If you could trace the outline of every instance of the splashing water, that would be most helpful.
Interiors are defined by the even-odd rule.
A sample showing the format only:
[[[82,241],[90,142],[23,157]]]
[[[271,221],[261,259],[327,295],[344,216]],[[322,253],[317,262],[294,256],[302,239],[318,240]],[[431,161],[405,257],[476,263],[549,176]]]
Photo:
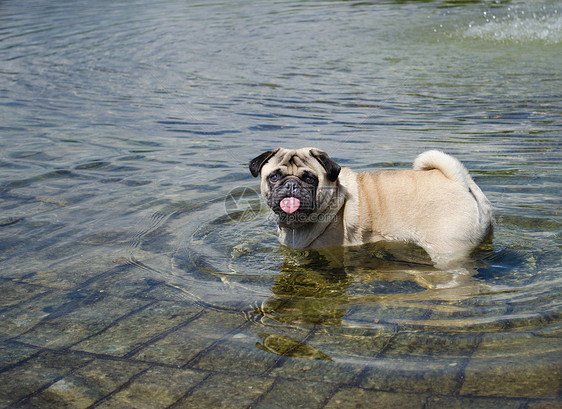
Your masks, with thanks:
[[[477,24],[471,23],[468,28],[463,32],[463,37],[468,38],[482,39],[490,41],[524,43],[539,42],[543,42],[547,44],[558,44],[562,42],[562,15],[556,10],[547,10],[543,9],[539,12],[526,12],[522,10],[510,13],[503,17],[498,17],[487,12],[483,12],[486,22],[482,24]]]

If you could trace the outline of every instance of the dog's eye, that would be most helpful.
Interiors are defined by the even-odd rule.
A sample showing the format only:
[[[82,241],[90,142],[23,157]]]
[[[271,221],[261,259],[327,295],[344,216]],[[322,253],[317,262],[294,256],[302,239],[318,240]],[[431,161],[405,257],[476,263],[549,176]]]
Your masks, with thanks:
[[[310,184],[314,184],[316,182],[316,178],[312,176],[308,175],[305,175],[303,179],[306,183]]]
[[[269,176],[269,181],[273,183],[277,183],[275,182],[279,181],[279,175],[275,174],[273,174]]]

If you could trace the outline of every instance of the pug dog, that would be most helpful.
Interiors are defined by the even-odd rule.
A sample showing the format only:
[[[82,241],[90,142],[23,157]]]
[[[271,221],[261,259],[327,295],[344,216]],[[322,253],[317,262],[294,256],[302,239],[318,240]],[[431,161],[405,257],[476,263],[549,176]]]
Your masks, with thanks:
[[[415,159],[412,170],[398,170],[357,173],[348,168],[342,168],[324,152],[315,148],[288,149],[278,148],[263,153],[249,162],[249,170],[254,177],[261,175],[261,192],[267,204],[276,215],[280,243],[293,248],[324,248],[334,246],[352,246],[381,241],[413,243],[425,250],[437,268],[441,268],[467,259],[473,249],[490,235],[492,228],[492,208],[489,201],[461,163],[451,156],[436,150],[425,151]]]

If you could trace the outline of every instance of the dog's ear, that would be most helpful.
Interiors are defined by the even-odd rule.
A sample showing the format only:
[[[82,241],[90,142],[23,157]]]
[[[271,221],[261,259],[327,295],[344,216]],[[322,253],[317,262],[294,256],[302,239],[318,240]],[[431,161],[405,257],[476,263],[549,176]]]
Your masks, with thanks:
[[[329,180],[333,182],[337,180],[338,177],[341,170],[341,167],[334,161],[324,152],[320,150],[316,149],[311,149],[310,154],[318,160],[322,165],[326,171]]]
[[[262,168],[269,159],[278,152],[280,148],[265,152],[250,161],[249,166],[250,171],[252,176],[256,177],[259,175]]]

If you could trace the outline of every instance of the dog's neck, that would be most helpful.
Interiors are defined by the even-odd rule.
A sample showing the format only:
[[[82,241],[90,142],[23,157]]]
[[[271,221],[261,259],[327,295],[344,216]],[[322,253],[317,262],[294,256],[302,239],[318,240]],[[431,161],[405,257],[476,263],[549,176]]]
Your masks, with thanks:
[[[337,210],[328,214],[320,214],[316,222],[304,224],[294,228],[283,226],[278,226],[279,243],[295,249],[323,247],[322,243],[315,242],[318,237],[322,235],[322,239],[326,238],[324,233],[332,226],[336,225],[343,222],[342,208],[345,203],[345,192],[340,188],[331,201],[329,207]],[[338,240],[334,238],[330,238],[332,243]]]
[[[294,249],[301,249],[311,247],[311,244],[327,229],[330,224],[329,222],[320,222],[316,223],[312,223],[295,228],[284,227],[278,226],[279,241],[280,243]]]

